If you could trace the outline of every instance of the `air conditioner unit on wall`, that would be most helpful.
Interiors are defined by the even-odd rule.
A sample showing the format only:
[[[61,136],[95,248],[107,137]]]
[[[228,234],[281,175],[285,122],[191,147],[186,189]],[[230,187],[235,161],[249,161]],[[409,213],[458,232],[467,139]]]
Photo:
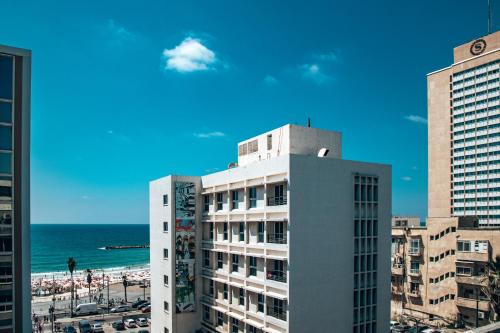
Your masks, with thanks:
[[[481,319],[485,319],[485,313],[480,311],[478,313],[478,318]]]

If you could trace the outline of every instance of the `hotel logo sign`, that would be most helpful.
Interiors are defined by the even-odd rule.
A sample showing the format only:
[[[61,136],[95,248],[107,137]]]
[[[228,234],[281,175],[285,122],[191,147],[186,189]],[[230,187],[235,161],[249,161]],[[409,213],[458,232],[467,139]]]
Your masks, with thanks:
[[[486,48],[487,45],[484,39],[480,39],[476,40],[471,44],[470,51],[471,54],[476,56],[481,54],[482,53],[483,53]]]

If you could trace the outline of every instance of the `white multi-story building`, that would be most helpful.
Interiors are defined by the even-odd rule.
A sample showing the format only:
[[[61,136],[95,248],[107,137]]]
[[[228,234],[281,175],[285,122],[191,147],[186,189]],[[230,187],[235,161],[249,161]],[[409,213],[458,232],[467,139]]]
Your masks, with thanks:
[[[343,332],[370,333],[387,331],[390,309],[390,261],[391,199],[391,167],[386,165],[341,160],[341,133],[291,125],[287,125],[242,142],[238,146],[238,163],[227,170],[200,177],[169,176],[150,182],[150,201],[152,325],[153,332],[254,332],[284,333],[289,332]]]

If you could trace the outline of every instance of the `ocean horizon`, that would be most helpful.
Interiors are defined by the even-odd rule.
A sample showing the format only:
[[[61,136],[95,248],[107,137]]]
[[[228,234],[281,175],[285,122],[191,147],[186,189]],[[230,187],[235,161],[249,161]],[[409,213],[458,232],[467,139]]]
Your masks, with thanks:
[[[44,273],[63,272],[67,271],[67,259],[72,256],[77,262],[76,271],[89,269],[96,270],[143,266],[149,264],[149,248],[105,250],[105,246],[136,245],[149,245],[149,224],[47,224],[31,224],[31,273],[37,274]]]

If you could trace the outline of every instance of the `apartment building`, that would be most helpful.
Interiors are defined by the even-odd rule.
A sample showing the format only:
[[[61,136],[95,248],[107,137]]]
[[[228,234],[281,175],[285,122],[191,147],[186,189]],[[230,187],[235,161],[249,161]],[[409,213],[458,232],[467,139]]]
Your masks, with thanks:
[[[30,125],[30,85],[31,55],[30,51],[0,45],[0,332],[31,332],[30,245],[30,162],[29,153],[30,145],[29,141]]]
[[[326,332],[385,332],[389,318],[389,286],[390,266],[386,259],[390,254],[391,167],[386,165],[349,161],[341,159],[341,133],[291,125],[286,125],[238,144],[238,163],[223,171],[199,177],[169,176],[150,182],[150,208],[152,295],[152,328],[154,332],[243,332],[247,333]]]
[[[486,265],[500,255],[500,112],[499,104],[500,31],[459,46],[454,49],[454,62],[450,67],[428,74],[428,153],[429,173],[428,216],[426,226],[393,226],[392,253],[392,317],[406,315],[434,323],[462,323],[472,327],[484,325],[498,318],[487,294]]]

